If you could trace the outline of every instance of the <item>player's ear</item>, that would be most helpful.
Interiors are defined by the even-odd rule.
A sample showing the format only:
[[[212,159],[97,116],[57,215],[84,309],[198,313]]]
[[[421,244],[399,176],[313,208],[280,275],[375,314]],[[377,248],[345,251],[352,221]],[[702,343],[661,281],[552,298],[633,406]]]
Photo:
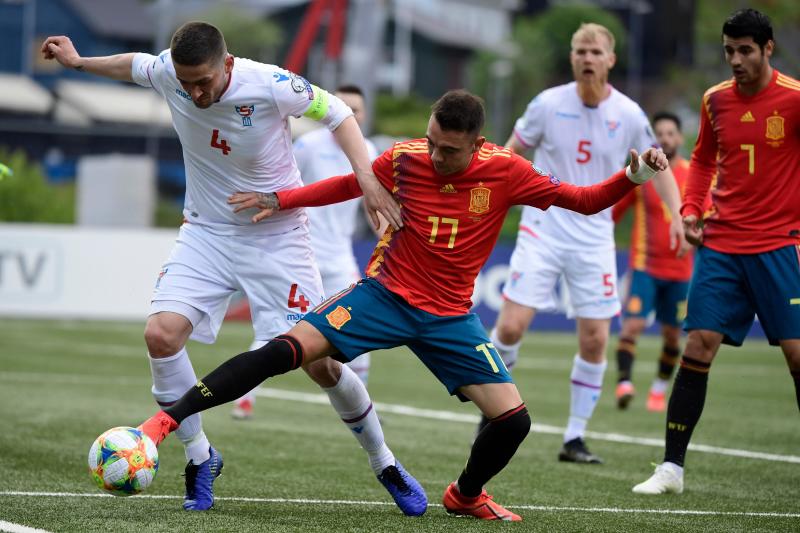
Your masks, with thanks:
[[[226,56],[224,60],[224,67],[225,73],[226,75],[231,73],[233,67],[234,61],[234,57],[230,54],[226,54]]]
[[[473,152],[475,152],[479,151],[481,147],[482,147],[486,140],[487,139],[483,136],[479,135],[476,139],[473,145]]]
[[[765,44],[763,48],[763,55],[768,58],[770,58],[774,50],[774,41],[772,40],[768,40]]]
[[[609,62],[608,66],[610,70],[612,68],[615,66],[617,58],[615,53],[611,52],[609,55]]]

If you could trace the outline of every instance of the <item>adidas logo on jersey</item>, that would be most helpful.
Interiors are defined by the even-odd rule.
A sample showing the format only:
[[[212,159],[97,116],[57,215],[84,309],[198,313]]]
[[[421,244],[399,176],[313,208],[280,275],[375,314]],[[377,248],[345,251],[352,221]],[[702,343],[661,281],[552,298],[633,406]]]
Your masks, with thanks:
[[[453,185],[451,184],[447,184],[440,188],[439,192],[444,193],[457,193],[457,191]]]
[[[755,119],[749,109],[746,113],[741,116],[740,121],[741,122],[755,122]]]

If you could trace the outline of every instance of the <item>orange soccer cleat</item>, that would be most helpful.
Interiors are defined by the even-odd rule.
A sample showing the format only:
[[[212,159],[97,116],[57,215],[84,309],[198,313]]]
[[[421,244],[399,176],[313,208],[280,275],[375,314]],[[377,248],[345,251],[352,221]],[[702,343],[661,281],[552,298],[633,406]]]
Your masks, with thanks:
[[[253,418],[253,402],[248,398],[241,398],[236,401],[230,415],[235,419],[238,420],[247,420]]]
[[[454,515],[459,515],[472,516],[480,519],[489,520],[518,521],[523,520],[520,516],[504,508],[493,500],[491,495],[488,495],[485,488],[478,497],[464,497],[459,491],[455,482],[452,482],[444,492],[443,500],[443,504],[447,512]]]
[[[666,401],[665,392],[656,392],[652,390],[649,393],[646,405],[647,410],[653,412],[662,412],[666,411]]]
[[[142,423],[138,428],[149,437],[154,443],[157,446],[173,431],[180,426],[172,417],[162,410]]]
[[[617,405],[620,410],[625,410],[633,399],[635,394],[635,390],[633,384],[629,381],[623,381],[618,383],[616,390],[616,395]]]

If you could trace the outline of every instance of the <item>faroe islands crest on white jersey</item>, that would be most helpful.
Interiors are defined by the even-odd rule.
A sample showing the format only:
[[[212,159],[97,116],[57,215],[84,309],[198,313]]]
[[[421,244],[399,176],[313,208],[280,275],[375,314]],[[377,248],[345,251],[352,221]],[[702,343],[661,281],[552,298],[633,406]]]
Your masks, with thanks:
[[[157,55],[135,54],[131,75],[137,84],[155,89],[166,101],[172,114],[173,124],[181,143],[186,171],[186,192],[184,215],[189,222],[204,225],[216,233],[232,235],[254,233],[271,234],[282,233],[307,222],[303,209],[280,211],[274,216],[254,225],[249,221],[254,212],[250,210],[236,214],[227,202],[229,196],[238,191],[270,192],[303,186],[294,158],[288,117],[306,115],[321,121],[332,130],[353,113],[341,100],[312,85],[303,78],[276,66],[235,57],[229,83],[217,102],[206,109],[197,108],[176,77],[169,50]]]
[[[577,185],[586,186],[601,182],[624,166],[631,147],[641,152],[657,144],[646,114],[634,101],[612,88],[609,96],[596,107],[586,106],[579,97],[576,82],[571,82],[542,92],[531,101],[524,114],[515,124],[514,135],[525,145],[535,149],[534,161],[564,181]],[[591,217],[553,206],[544,213],[535,208],[525,206],[521,223],[550,245],[563,249],[593,249],[614,247],[611,207]]]

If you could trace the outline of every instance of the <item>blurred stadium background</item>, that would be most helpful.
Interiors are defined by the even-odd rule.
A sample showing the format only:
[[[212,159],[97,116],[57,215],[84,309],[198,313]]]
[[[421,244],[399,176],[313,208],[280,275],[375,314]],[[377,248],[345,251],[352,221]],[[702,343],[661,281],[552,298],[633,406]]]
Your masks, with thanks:
[[[432,102],[447,89],[465,87],[485,98],[488,112],[487,138],[502,145],[528,101],[544,88],[571,80],[568,57],[570,36],[581,22],[600,22],[616,35],[618,63],[609,77],[612,84],[639,102],[648,114],[667,109],[682,117],[689,156],[695,135],[700,98],[707,87],[730,76],[720,45],[720,29],[725,16],[739,7],[754,7],[772,16],[778,46],[772,64],[795,78],[800,72],[800,7],[797,0],[372,0],[0,0],[0,161],[14,171],[0,180],[0,401],[2,420],[22,424],[21,434],[34,435],[28,416],[11,412],[16,398],[44,394],[62,380],[38,380],[29,376],[48,370],[47,359],[62,356],[59,343],[78,343],[92,354],[115,336],[99,334],[105,322],[68,322],[72,320],[110,320],[108,330],[122,334],[123,353],[140,351],[138,365],[124,366],[126,375],[137,376],[136,408],[122,419],[105,415],[73,441],[80,453],[105,426],[135,422],[150,412],[143,344],[134,332],[144,323],[153,284],[180,226],[185,179],[179,145],[165,104],[152,91],[67,70],[42,59],[38,49],[47,35],[69,35],[83,56],[165,49],[175,28],[187,20],[202,19],[221,27],[232,54],[284,66],[331,90],[341,83],[356,83],[365,90],[371,119],[366,133],[381,150],[397,139],[423,135]],[[776,376],[786,391],[752,390],[763,408],[745,413],[753,422],[764,416],[780,441],[778,445],[758,435],[741,436],[749,430],[731,408],[703,418],[705,427],[727,427],[729,431],[700,433],[698,443],[720,438],[719,444],[786,454],[796,452],[799,432],[780,423],[794,424],[788,378],[759,358],[781,365],[777,351],[749,351],[746,343],[737,368],[724,375],[734,407],[748,375]],[[716,520],[628,522],[548,522],[547,530],[702,529],[713,530],[800,530],[798,517],[756,518]],[[766,466],[755,490],[783,490],[784,496],[748,507],[741,487],[725,487],[717,496],[723,513],[740,510],[795,511],[798,473],[796,456]],[[510,215],[496,251],[476,284],[476,310],[487,324],[493,323],[519,217]],[[566,332],[542,341],[568,357],[574,324],[559,315],[543,315],[534,322],[534,329]],[[0,493],[0,532],[6,518],[33,516],[31,523],[46,524],[25,504]],[[626,431],[661,438],[663,419],[639,413]],[[11,489],[38,490],[18,475],[26,460],[4,462],[0,456],[0,478],[14,480]],[[622,492],[646,473],[646,459],[658,459],[655,448],[636,452],[639,465],[621,476]],[[101,387],[96,397],[84,392],[93,381],[70,381],[68,368],[63,379],[85,390],[74,402],[87,409],[116,387]],[[230,355],[248,344],[246,327],[234,325],[234,338],[221,353]],[[552,424],[563,423],[568,397],[562,390],[553,399]],[[629,221],[618,227],[620,273],[625,271]],[[399,400],[386,371],[373,394]],[[373,244],[365,230],[355,248],[360,261],[365,261]],[[510,501],[529,502],[524,481],[515,478]],[[549,380],[542,378],[522,390],[530,398],[548,389]],[[568,504],[596,506],[588,497],[570,501],[569,469],[562,492]],[[610,399],[597,426],[614,432]],[[76,349],[67,353],[79,368],[97,368]],[[219,361],[220,351],[203,347],[210,355],[198,371],[209,370]],[[22,445],[11,433],[0,438],[0,452]],[[415,384],[413,361],[393,373]],[[58,530],[90,530],[98,525],[67,521]],[[68,419],[82,417],[42,402],[42,407]],[[556,506],[565,501],[538,492],[539,499]],[[37,489],[69,491],[70,484],[63,482]],[[295,135],[312,126],[298,120],[292,124]],[[536,333],[525,342],[530,353],[538,348]],[[225,432],[239,436],[242,430],[225,422]],[[234,318],[248,318],[242,307],[233,306]],[[594,472],[597,495],[607,490]],[[238,529],[256,529],[257,516]],[[651,364],[641,363],[636,371],[650,374]],[[719,463],[723,469],[736,464],[728,457]],[[539,484],[548,475],[531,469]],[[331,491],[329,497],[344,498],[353,494]],[[621,502],[601,498],[600,503],[613,507]],[[756,458],[748,470],[751,475],[761,464]],[[381,377],[381,356],[376,357],[376,374]],[[782,404],[773,421],[773,400]],[[453,442],[468,439],[468,428]],[[153,522],[147,530],[167,527]],[[122,414],[125,404],[112,402]]]
[[[0,267],[0,315],[140,319],[145,311],[150,287],[174,233],[153,228],[175,229],[180,223],[185,180],[180,150],[165,103],[152,91],[67,70],[41,58],[40,45],[46,35],[68,34],[84,56],[164,49],[175,27],[190,19],[210,20],[221,28],[234,55],[283,65],[330,89],[341,83],[356,83],[366,91],[370,120],[366,133],[382,148],[399,138],[423,135],[432,101],[449,88],[465,87],[485,97],[488,110],[487,138],[502,145],[528,101],[540,90],[571,79],[568,57],[570,36],[582,20],[603,23],[616,34],[618,62],[609,81],[639,102],[648,113],[667,108],[684,119],[688,154],[696,129],[699,98],[706,87],[729,76],[718,41],[723,15],[750,3],[773,17],[778,44],[774,65],[791,75],[800,65],[800,10],[794,0],[735,1],[731,0],[598,0],[591,2],[565,0],[233,0],[221,2],[191,0],[0,0],[0,160],[15,172],[0,182]],[[490,323],[499,304],[499,288],[516,231],[518,213],[511,213],[496,252],[476,287],[476,310]],[[537,328],[571,329],[571,324],[556,315],[537,320]],[[624,271],[629,223],[619,225],[620,271]],[[107,243],[117,243],[130,262],[107,253]],[[85,285],[93,286],[98,299],[111,305],[95,306],[85,292]],[[298,120],[292,128],[297,134],[313,126]],[[359,258],[364,261],[370,246],[359,246]],[[33,228],[15,223],[59,224]],[[121,244],[132,231],[138,238]]]

